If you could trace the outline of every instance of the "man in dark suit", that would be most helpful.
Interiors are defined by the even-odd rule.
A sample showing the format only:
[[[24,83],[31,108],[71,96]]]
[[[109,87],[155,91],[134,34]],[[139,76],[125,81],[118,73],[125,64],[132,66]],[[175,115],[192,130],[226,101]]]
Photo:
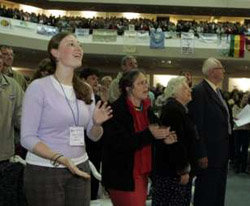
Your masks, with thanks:
[[[193,101],[188,105],[190,113],[197,127],[199,138],[197,145],[197,150],[198,164],[199,168],[197,172],[197,178],[195,184],[194,206],[224,206],[226,185],[228,160],[229,138],[229,134],[231,134],[231,127],[228,109],[225,101],[222,97],[221,92],[218,87],[223,80],[225,71],[220,61],[211,57],[204,61],[202,69],[205,79],[199,84],[193,88],[192,97]]]

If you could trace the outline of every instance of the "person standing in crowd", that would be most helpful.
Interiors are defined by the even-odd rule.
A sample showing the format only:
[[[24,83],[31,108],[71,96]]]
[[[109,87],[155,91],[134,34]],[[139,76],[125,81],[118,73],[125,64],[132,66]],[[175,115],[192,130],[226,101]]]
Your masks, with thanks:
[[[89,206],[90,202],[90,188],[88,156],[85,149],[84,136],[84,130],[87,130],[87,136],[93,140],[99,140],[103,132],[102,123],[112,117],[112,111],[105,102],[101,107],[101,101],[95,106],[93,93],[90,87],[82,81],[74,74],[74,70],[82,65],[83,51],[79,43],[74,35],[66,32],[55,34],[48,43],[48,51],[51,62],[54,66],[54,74],[34,81],[30,85],[25,94],[23,105],[21,131],[21,143],[28,151],[26,159],[27,164],[24,174],[24,184],[26,196],[29,205],[45,205],[49,206],[74,205]]]
[[[100,71],[98,69],[94,68],[85,68],[81,69],[79,73],[79,77],[82,79],[91,86],[92,90],[94,91],[95,97],[96,102],[100,100],[100,96],[98,95],[99,93],[99,88],[98,83],[100,75]]]
[[[197,172],[197,178],[195,183],[194,206],[224,206],[225,197],[227,173],[229,146],[229,136],[231,133],[231,128],[229,111],[226,103],[222,96],[219,86],[219,84],[223,82],[225,70],[220,61],[212,57],[204,61],[202,69],[205,79],[199,84],[193,88],[192,96],[193,100],[189,104],[189,110],[194,122],[197,126],[199,137],[197,146],[198,164],[200,168]]]
[[[120,97],[112,104],[113,114],[113,118],[103,124],[104,130],[103,140],[102,169],[102,184],[109,192],[113,205],[118,206],[145,206],[147,194],[148,175],[151,173],[151,144],[156,139],[160,139],[167,144],[175,143],[175,136],[170,133],[168,128],[162,128],[158,126],[158,120],[151,108],[151,104],[148,98],[148,85],[146,75],[139,70],[135,69],[129,71],[124,74],[119,83],[119,87],[121,91]]]
[[[124,73],[129,71],[138,67],[138,65],[137,61],[134,56],[126,56],[122,58],[121,64],[122,72],[119,72],[117,76],[111,83],[109,90],[109,102],[112,103],[119,98],[120,94],[121,94],[119,88],[119,82],[123,74]]]
[[[238,173],[248,173],[247,169],[248,155],[248,151],[250,135],[250,124],[246,124],[239,127],[238,128],[236,124],[234,128],[235,140],[235,159],[236,157],[235,164],[235,172]],[[245,94],[244,94],[239,106],[239,107],[235,104],[233,107],[233,116],[237,121],[237,116],[241,111],[247,104],[250,104],[250,92],[249,92]]]
[[[20,170],[13,171],[9,168],[11,168],[10,158],[15,154],[14,145],[15,147],[14,129],[15,127],[19,128],[20,126],[21,114],[23,94],[24,93],[22,89],[14,79],[9,77],[2,73],[3,69],[3,56],[0,50],[0,143],[0,173],[1,177],[0,186],[0,205],[17,205],[18,201],[21,205],[22,204],[21,200],[17,198],[18,192],[22,185],[19,185],[21,181],[17,181],[20,176]],[[20,168],[22,173],[23,168]]]
[[[3,61],[3,66],[2,73],[9,77],[13,78],[21,87],[23,90],[24,92],[26,89],[28,84],[26,79],[25,78],[22,74],[15,71],[12,68],[13,63],[14,59],[14,53],[12,48],[8,46],[2,45],[1,47],[0,45],[0,49],[2,53]],[[16,128],[14,129],[15,143],[15,153],[19,155],[24,159],[27,151],[23,148],[21,147],[20,142],[20,129]]]
[[[194,147],[195,140],[198,138],[196,128],[189,115],[186,104],[191,101],[191,90],[187,82],[185,77],[181,76],[181,77],[172,78],[168,83],[168,84],[164,91],[166,99],[165,105],[163,106],[160,119],[162,125],[169,127],[176,132],[177,138],[177,142],[168,146],[162,141],[155,142],[154,153],[154,160],[152,180],[153,180],[152,201],[152,206],[190,206],[191,197],[192,179],[194,172],[190,173],[191,169],[194,171],[195,160]]]
[[[2,53],[4,66],[2,73],[10,77],[11,77],[16,80],[21,87],[24,91],[26,90],[27,86],[28,85],[26,80],[24,76],[21,74],[17,72],[12,69],[12,65],[14,61],[14,53],[12,48],[8,46],[2,45],[1,47],[0,45],[0,49]]]
[[[107,88],[109,88],[111,84],[112,80],[112,77],[110,76],[106,76],[102,77],[101,81],[101,85]]]
[[[100,172],[101,157],[102,151],[102,138],[98,141],[93,141],[86,136],[88,135],[85,136],[86,150],[88,154],[89,158],[89,159],[94,165],[96,169]],[[79,73],[79,77],[89,84],[93,90],[95,94],[95,100],[97,103],[100,99],[101,100],[100,96],[96,94],[98,87],[98,81],[100,74],[99,70],[94,68],[83,68]],[[91,200],[96,200],[98,195],[99,183],[99,182],[92,174],[91,177]]]
[[[53,74],[54,70],[52,63],[51,65],[51,60],[48,58],[44,58],[46,59],[41,60],[39,64],[38,65],[38,69],[35,71],[31,80],[32,81],[36,79],[37,79],[47,76],[51,74]]]
[[[180,71],[179,75],[184,76],[185,76],[189,87],[192,88],[193,84],[192,79],[192,74],[190,72]]]
[[[110,76],[104,76],[103,78],[102,76],[101,83],[100,92],[100,96],[103,101],[108,101],[109,94],[108,94],[110,86],[112,81],[112,77]]]

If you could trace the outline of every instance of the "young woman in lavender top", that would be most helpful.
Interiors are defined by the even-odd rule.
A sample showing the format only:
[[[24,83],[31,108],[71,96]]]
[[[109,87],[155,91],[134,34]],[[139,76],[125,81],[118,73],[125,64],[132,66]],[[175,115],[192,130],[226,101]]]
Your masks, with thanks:
[[[21,143],[28,151],[26,159],[27,164],[24,175],[24,184],[26,196],[29,205],[50,205],[57,206],[68,205],[66,206],[90,205],[90,170],[88,162],[88,156],[85,149],[84,136],[84,130],[86,130],[89,138],[96,141],[99,140],[103,132],[102,123],[112,117],[112,112],[105,102],[101,107],[101,101],[95,106],[93,93],[88,85],[77,78],[74,73],[75,69],[81,66],[82,63],[83,51],[79,43],[73,34],[67,33],[60,33],[52,37],[48,45],[48,51],[54,70],[53,74],[32,82],[26,92],[23,104],[21,132]]]

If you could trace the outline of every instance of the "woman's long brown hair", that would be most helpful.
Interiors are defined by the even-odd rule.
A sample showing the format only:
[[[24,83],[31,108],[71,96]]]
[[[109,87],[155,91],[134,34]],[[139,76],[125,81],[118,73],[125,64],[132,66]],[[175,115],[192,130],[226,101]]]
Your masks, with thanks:
[[[94,100],[91,99],[91,94],[92,92],[90,87],[84,82],[74,73],[73,78],[73,86],[76,96],[76,98],[83,101],[87,104],[92,104],[90,103]],[[56,70],[56,58],[51,54],[51,50],[54,49],[58,49],[60,42],[66,37],[70,35],[74,35],[74,34],[67,32],[61,32],[52,37],[50,41],[49,40],[48,48],[47,48],[51,62],[52,67],[53,69],[50,74],[54,74]]]

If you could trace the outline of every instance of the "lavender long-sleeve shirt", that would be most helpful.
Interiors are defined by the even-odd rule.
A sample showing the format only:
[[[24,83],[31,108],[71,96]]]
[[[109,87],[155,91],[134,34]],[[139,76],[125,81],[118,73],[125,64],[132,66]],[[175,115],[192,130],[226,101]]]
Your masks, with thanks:
[[[64,155],[71,158],[78,158],[85,155],[85,160],[87,154],[84,146],[70,146],[69,141],[70,132],[69,128],[75,125],[72,113],[63,93],[59,89],[55,87],[55,83],[52,76],[49,76],[32,82],[26,91],[24,99],[22,111],[21,132],[21,144],[31,153],[36,144],[41,141],[50,147],[52,151],[59,152]],[[79,125],[87,129],[88,136],[91,137],[89,132],[93,124],[92,117],[95,104],[86,105],[82,100],[77,100],[79,108]],[[72,105],[76,105],[75,99],[69,102]],[[76,108],[73,112],[77,112]],[[35,157],[34,161],[38,161]]]

